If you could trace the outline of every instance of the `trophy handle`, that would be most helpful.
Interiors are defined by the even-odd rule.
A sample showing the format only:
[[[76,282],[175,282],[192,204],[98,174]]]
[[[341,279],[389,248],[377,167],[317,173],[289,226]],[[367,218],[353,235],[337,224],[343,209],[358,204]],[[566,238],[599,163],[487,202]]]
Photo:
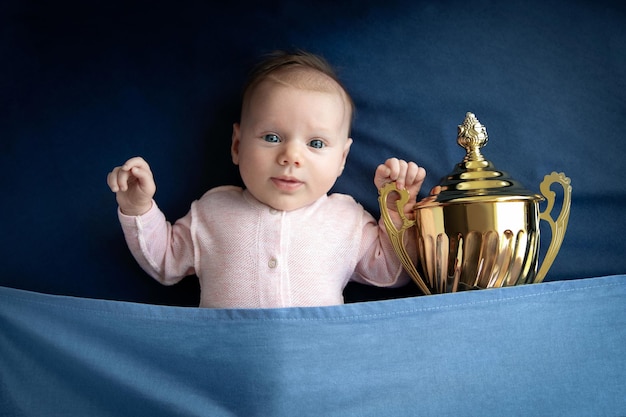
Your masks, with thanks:
[[[547,205],[544,211],[540,212],[539,219],[547,221],[551,229],[551,242],[548,249],[541,266],[533,282],[538,283],[542,282],[557,255],[563,241],[569,218],[571,201],[571,191],[570,178],[566,177],[564,173],[559,173],[553,172],[549,175],[546,175],[540,185],[540,190],[542,194],[547,200]],[[556,194],[550,190],[550,186],[554,183],[558,183],[562,186],[564,191],[562,207],[558,217],[555,221],[550,214],[554,206]]]
[[[382,218],[393,247],[397,255],[405,269],[413,279],[425,295],[430,295],[431,292],[418,272],[407,251],[405,246],[403,237],[406,230],[416,225],[416,222],[407,218],[404,212],[404,205],[408,202],[410,195],[408,191],[404,189],[402,190],[398,189],[395,182],[391,182],[382,187],[379,191],[379,202]],[[400,198],[396,203],[397,207],[397,211],[403,222],[402,228],[397,229],[390,216],[387,205],[388,195],[393,192],[400,193]]]

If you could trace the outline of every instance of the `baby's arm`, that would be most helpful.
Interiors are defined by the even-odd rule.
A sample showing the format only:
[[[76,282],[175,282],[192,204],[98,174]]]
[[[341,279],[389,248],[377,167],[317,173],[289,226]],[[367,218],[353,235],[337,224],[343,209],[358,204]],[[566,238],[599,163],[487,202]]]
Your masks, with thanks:
[[[139,156],[128,160],[121,166],[116,167],[108,174],[107,182],[111,190],[116,193],[116,198],[120,208],[119,218],[130,250],[137,261],[144,270],[158,281],[167,285],[176,283],[185,276],[194,273],[193,266],[193,258],[192,239],[190,233],[190,217],[186,216],[174,225],[167,222],[162,212],[153,203],[156,187],[151,170],[147,162]]]
[[[156,185],[154,181],[153,175],[147,162],[142,157],[134,157],[125,162],[122,166],[115,167],[107,176],[107,182],[111,190],[115,193],[118,204],[122,213],[131,216],[135,216],[144,214],[149,211],[152,206],[152,200],[156,191]]]
[[[407,217],[413,218],[413,207],[416,202],[417,196],[425,179],[426,173],[425,169],[413,162],[409,162],[395,158],[391,158],[386,160],[384,164],[379,165],[376,170],[374,178],[374,183],[379,190],[387,183],[395,181],[398,189],[405,189],[410,193],[410,198],[404,207],[404,211]],[[398,227],[401,227],[402,223],[398,214],[395,202],[389,199],[388,204],[389,211],[392,218]]]

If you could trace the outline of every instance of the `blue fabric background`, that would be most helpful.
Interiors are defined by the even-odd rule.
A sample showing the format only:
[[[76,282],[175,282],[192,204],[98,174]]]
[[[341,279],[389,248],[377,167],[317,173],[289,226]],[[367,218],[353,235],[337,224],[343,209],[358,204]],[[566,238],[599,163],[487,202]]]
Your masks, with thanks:
[[[256,310],[216,310],[160,306],[44,295],[0,287],[0,415],[51,416],[288,416],[616,416],[626,415],[626,315],[626,275],[612,277],[556,282],[494,290],[343,305],[334,307]]]
[[[233,1],[219,6],[199,1],[58,1],[7,0],[0,5],[0,154],[3,226],[0,241],[0,285],[49,293],[175,305],[198,305],[198,286],[194,277],[173,288],[163,288],[144,274],[130,257],[117,222],[115,202],[104,181],[107,172],[130,156],[142,155],[152,164],[158,187],[156,199],[171,220],[186,214],[191,202],[212,186],[240,182],[229,156],[231,124],[238,119],[239,92],[249,67],[261,54],[274,49],[298,47],[322,54],[334,65],[354,97],[358,109],[353,135],[355,142],[344,174],[335,189],[352,195],[377,216],[377,194],[372,182],[375,166],[391,155],[417,161],[429,171],[425,193],[465,155],[455,142],[457,126],[470,110],[486,125],[491,140],[484,150],[486,157],[535,192],[546,173],[563,170],[573,181],[572,213],[563,246],[548,276],[548,281],[626,273],[622,236],[626,229],[623,134],[626,117],[626,9],[610,1],[461,1],[257,2]],[[346,295],[348,301],[412,294],[415,287],[393,292],[352,287]],[[544,250],[550,235],[544,232]]]
[[[419,1],[233,1],[218,5],[200,1],[56,1],[6,0],[0,3],[0,219],[0,415],[151,415],[344,415],[465,415],[626,416],[625,258],[622,239],[626,230],[623,131],[626,114],[626,7],[609,0]],[[392,155],[417,161],[429,171],[424,193],[461,160],[464,152],[455,143],[457,126],[470,110],[486,125],[490,140],[483,154],[534,192],[545,174],[563,170],[573,181],[572,211],[563,246],[544,284],[468,293],[369,302],[355,302],[417,295],[415,285],[389,291],[353,285],[346,290],[347,305],[324,308],[259,310],[207,310],[183,307],[198,305],[198,282],[192,277],[173,287],[163,287],[143,273],[127,251],[116,217],[116,204],[104,181],[107,172],[130,156],[142,155],[151,163],[158,183],[157,199],[170,220],[185,215],[191,201],[213,186],[240,183],[229,156],[231,125],[238,117],[240,87],[250,66],[263,52],[296,46],[324,55],[338,70],[358,106],[351,155],[335,191],[349,193],[377,216],[377,193],[371,181],[376,165]],[[550,236],[542,229],[544,252]]]

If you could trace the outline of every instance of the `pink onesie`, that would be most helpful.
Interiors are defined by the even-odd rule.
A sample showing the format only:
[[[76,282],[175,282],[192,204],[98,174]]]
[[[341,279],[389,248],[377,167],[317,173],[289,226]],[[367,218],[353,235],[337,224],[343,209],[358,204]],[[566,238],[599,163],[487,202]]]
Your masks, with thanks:
[[[408,283],[408,278],[394,252],[381,222],[379,223],[350,196],[339,194],[324,196],[309,206],[288,212],[275,210],[259,202],[246,190],[232,186],[223,186],[211,190],[192,204],[189,213],[174,224],[170,224],[154,202],[151,210],[142,216],[127,216],[118,211],[120,221],[130,250],[143,269],[162,284],[171,285],[188,275],[196,274],[199,278],[201,289],[200,307],[229,308],[262,308],[334,305],[343,303],[343,289],[350,280],[385,287],[400,286]]]

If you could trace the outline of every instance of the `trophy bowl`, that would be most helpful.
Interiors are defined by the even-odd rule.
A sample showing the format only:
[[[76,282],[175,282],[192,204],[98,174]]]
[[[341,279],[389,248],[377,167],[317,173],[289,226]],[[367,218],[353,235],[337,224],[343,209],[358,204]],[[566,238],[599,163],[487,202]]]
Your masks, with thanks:
[[[488,141],[486,129],[472,113],[467,113],[462,125],[458,126],[457,143],[466,149],[465,159],[432,190],[429,196],[416,203],[413,209],[414,219],[408,219],[402,209],[410,197],[407,191],[398,189],[394,183],[386,184],[379,192],[381,215],[394,249],[406,270],[424,294],[439,294],[474,289],[484,289],[542,282],[561,246],[569,217],[571,198],[570,179],[563,174],[554,172],[546,176],[540,185],[541,195],[529,191],[503,171],[498,171],[491,162],[485,159],[480,150]],[[539,270],[540,219],[550,224],[551,241]],[[398,229],[389,215],[388,200],[391,193],[397,193],[401,196],[395,203],[403,225]],[[550,189],[552,184],[559,184],[563,189],[561,209],[556,221],[551,216],[557,194]],[[417,248],[417,254],[409,254],[405,242],[405,231],[415,228]],[[538,203],[547,200],[545,211],[540,211]],[[418,272],[419,264],[424,277]]]

